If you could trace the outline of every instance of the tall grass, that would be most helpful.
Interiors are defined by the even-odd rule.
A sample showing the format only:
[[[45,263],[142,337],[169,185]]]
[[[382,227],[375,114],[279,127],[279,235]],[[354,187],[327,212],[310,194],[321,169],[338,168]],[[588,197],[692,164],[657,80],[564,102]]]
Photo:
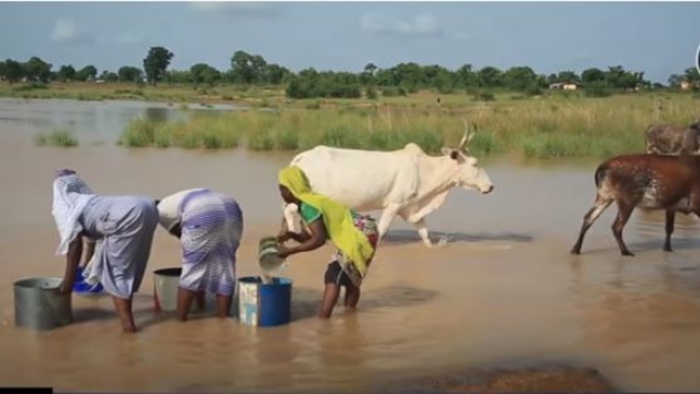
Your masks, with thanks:
[[[438,153],[443,146],[455,146],[464,133],[463,118],[477,127],[468,150],[474,154],[484,156],[515,152],[531,158],[586,157],[601,157],[643,150],[643,130],[654,120],[684,124],[696,118],[697,101],[690,96],[676,96],[666,101],[662,119],[653,119],[654,97],[647,95],[629,95],[609,98],[555,97],[533,100],[457,103],[438,106],[423,103],[371,105],[355,104],[340,100],[324,102],[322,107],[318,104],[273,111],[253,110],[228,112],[221,114],[200,114],[185,122],[161,124],[140,120],[131,123],[122,136],[127,146],[179,146],[187,148],[228,148],[244,144],[249,149],[258,151],[307,149],[320,144],[337,147],[384,150],[400,149],[410,142],[416,143],[429,153]]]
[[[190,121],[179,121],[170,123],[140,118],[135,119],[129,123],[120,136],[119,144],[129,147],[145,147],[152,146],[163,148],[174,146],[190,149],[204,148],[209,149],[220,149],[237,147],[239,143],[239,132],[230,126],[222,116],[192,114]]]
[[[72,131],[64,129],[56,129],[50,133],[46,134],[39,134],[34,137],[35,145],[40,146],[72,147],[77,147],[79,143],[77,138]]]

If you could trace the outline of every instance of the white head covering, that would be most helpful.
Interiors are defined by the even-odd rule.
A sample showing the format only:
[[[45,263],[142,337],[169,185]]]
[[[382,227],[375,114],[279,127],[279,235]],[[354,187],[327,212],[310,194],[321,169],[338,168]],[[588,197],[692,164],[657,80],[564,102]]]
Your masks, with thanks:
[[[76,175],[75,171],[69,170],[60,170],[55,173],[55,178],[53,184],[53,202],[52,211],[60,236],[60,243],[56,251],[56,255],[65,255],[68,250],[68,246],[83,229],[82,225],[79,223],[79,219],[86,205],[96,196],[86,183]]]
[[[163,227],[169,231],[176,225],[182,222],[180,208],[181,204],[188,194],[194,191],[201,190],[203,189],[199,188],[195,189],[184,190],[171,195],[164,198],[159,202],[157,207],[159,215],[159,222]]]

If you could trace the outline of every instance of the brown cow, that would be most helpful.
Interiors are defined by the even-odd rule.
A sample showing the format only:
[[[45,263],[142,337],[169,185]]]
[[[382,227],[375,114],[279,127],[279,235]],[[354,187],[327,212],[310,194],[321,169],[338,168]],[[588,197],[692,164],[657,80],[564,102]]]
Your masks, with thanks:
[[[682,148],[686,148],[690,153],[697,153],[700,149],[700,144],[698,140],[700,136],[700,121],[697,121],[689,126],[683,126],[668,124],[651,124],[645,131],[645,141],[646,153],[669,154],[679,154]]]
[[[679,156],[670,155],[640,154],[623,155],[612,158],[600,164],[595,173],[597,193],[594,205],[585,215],[578,239],[571,251],[572,254],[580,254],[585,233],[594,222],[613,201],[617,202],[618,212],[612,227],[613,233],[623,256],[633,256],[624,243],[622,237],[622,230],[635,207],[647,210],[666,210],[666,236],[663,250],[672,252],[670,239],[674,229],[675,212],[687,214],[694,213],[700,216],[700,156],[691,155],[683,149]]]

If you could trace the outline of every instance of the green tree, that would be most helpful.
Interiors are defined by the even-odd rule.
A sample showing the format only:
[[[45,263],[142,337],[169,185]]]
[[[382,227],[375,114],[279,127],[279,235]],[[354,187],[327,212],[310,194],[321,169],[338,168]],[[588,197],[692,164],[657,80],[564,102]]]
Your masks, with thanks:
[[[124,66],[119,69],[117,73],[119,82],[133,82],[138,83],[143,81],[143,71],[137,67],[129,66]]]
[[[377,70],[377,66],[373,63],[369,62],[364,68],[361,74],[360,75],[360,79],[363,85],[370,85],[374,83],[375,83],[375,74]]]
[[[174,54],[163,47],[159,46],[157,47],[151,47],[146,57],[144,58],[143,63],[147,81],[155,86],[155,85],[165,77],[167,68],[173,58]]]
[[[76,76],[76,71],[72,65],[62,65],[56,75],[57,79],[62,82],[71,81],[75,80]]]
[[[605,79],[608,86],[615,89],[619,89],[624,88],[624,83],[623,79],[626,73],[623,67],[619,65],[615,66],[611,66],[606,73]]]
[[[620,79],[620,88],[627,90],[634,90],[642,85],[644,81],[643,77],[644,73],[642,72],[625,72]]]
[[[252,56],[246,52],[238,49],[233,55],[231,59],[231,72],[234,83],[249,84],[253,82],[255,77],[252,62]]]
[[[18,82],[24,77],[24,73],[22,65],[18,62],[10,59],[7,59],[4,63],[4,69],[2,77],[7,80],[10,84]]]
[[[519,66],[517,67],[512,67],[506,71],[503,75],[504,84],[509,88],[516,91],[524,91],[528,88],[536,84],[537,76],[531,68],[526,66]]]
[[[24,73],[28,80],[33,81],[48,82],[50,78],[51,70],[52,65],[43,61],[43,60],[35,56],[30,58],[27,62],[22,65]]]
[[[395,68],[391,67],[393,68],[387,69],[380,69],[376,71],[374,79],[376,84],[380,86],[398,86],[399,84],[398,77]]]
[[[692,83],[696,83],[700,82],[700,74],[698,71],[696,67],[689,67],[691,68],[687,68],[684,72],[684,77],[687,81]]]
[[[98,71],[96,67],[92,65],[88,65],[83,68],[76,73],[75,79],[79,81],[94,81],[97,77],[97,75]]]
[[[481,87],[498,87],[502,85],[503,72],[497,68],[490,66],[486,66],[478,71],[477,76],[478,85]]]
[[[119,79],[117,74],[113,72],[105,70],[104,70],[100,76],[99,79],[106,82],[115,82]]]
[[[267,70],[267,63],[263,57],[259,55],[253,55],[241,50],[237,50],[233,55],[231,59],[231,71],[234,83],[242,84],[251,84],[265,82]]]
[[[604,71],[597,68],[590,68],[583,71],[581,75],[581,81],[585,84],[596,82],[605,82],[606,75]]]
[[[473,70],[472,64],[465,64],[458,69],[455,73],[455,78],[457,85],[463,88],[474,86],[477,84],[477,77]]]
[[[565,71],[560,71],[557,76],[557,82],[570,84],[571,83],[578,83],[580,80],[579,76],[573,71],[567,70]]]
[[[670,87],[675,88],[679,88],[681,84],[684,79],[683,75],[676,74],[672,74],[668,79],[667,81]]]
[[[277,64],[269,64],[267,67],[266,78],[266,82],[273,85],[278,85],[283,83],[292,73],[290,70]]]
[[[221,73],[213,67],[203,63],[199,63],[194,65],[190,69],[190,74],[193,82],[197,84],[203,83],[208,84],[212,86],[217,82],[221,80]]]

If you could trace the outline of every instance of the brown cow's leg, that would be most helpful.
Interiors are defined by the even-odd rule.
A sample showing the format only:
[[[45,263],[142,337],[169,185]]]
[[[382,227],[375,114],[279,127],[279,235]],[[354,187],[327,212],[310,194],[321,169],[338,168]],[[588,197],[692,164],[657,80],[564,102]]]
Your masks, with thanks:
[[[666,209],[666,237],[664,247],[664,251],[668,252],[672,252],[671,243],[671,236],[674,230],[675,210],[671,209]]]
[[[612,230],[622,255],[625,256],[634,256],[634,254],[630,252],[624,243],[622,236],[622,231],[632,212],[635,205],[627,203],[618,201],[618,213],[614,222],[612,226]]]
[[[597,195],[595,203],[593,207],[585,214],[583,222],[578,239],[571,251],[571,254],[580,254],[581,249],[583,241],[585,234],[590,227],[595,221],[613,201],[604,199],[599,195]]]

